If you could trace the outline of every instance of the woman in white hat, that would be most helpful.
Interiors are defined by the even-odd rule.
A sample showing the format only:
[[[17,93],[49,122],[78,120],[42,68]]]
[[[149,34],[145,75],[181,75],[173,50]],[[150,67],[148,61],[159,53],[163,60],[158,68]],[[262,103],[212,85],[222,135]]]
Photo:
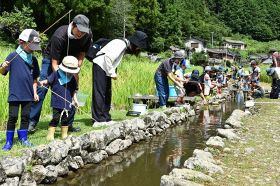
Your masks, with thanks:
[[[40,81],[40,85],[50,85],[52,91],[51,102],[51,106],[53,109],[53,117],[49,124],[47,140],[54,140],[54,136],[55,130],[61,119],[61,132],[62,140],[68,136],[68,127],[70,123],[71,118],[69,117],[68,112],[72,106],[78,107],[79,105],[77,98],[77,87],[78,89],[76,78],[72,75],[79,73],[80,69],[78,66],[78,59],[73,56],[67,56],[63,58],[62,62],[59,66],[58,70],[53,72],[50,76],[48,76],[46,80]]]

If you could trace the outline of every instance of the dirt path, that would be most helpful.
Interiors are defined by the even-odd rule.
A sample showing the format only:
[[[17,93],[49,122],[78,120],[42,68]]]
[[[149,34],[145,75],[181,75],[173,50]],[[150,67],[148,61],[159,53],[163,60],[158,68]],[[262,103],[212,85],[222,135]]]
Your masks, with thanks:
[[[257,113],[243,119],[243,127],[239,132],[241,140],[237,142],[227,142],[226,149],[221,153],[219,153],[217,157],[220,161],[225,173],[224,175],[218,175],[214,176],[215,180],[213,184],[209,185],[224,185],[231,186],[255,185],[280,185],[280,99],[276,100],[271,100],[266,98],[264,99],[259,99],[256,101],[268,102],[272,102],[267,104],[256,104]]]

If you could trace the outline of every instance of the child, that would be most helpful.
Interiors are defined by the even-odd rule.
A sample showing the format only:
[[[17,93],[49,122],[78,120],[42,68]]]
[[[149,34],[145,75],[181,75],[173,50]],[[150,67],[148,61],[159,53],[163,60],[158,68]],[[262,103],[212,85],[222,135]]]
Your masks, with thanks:
[[[216,78],[217,93],[217,94],[221,95],[222,93],[222,87],[224,86],[225,80],[224,80],[225,78],[223,72],[223,68],[221,68],[219,67]]]
[[[68,126],[70,123],[71,118],[69,117],[68,113],[71,109],[72,106],[78,107],[79,105],[77,98],[77,88],[78,88],[76,79],[75,79],[74,75],[78,73],[80,69],[78,66],[78,59],[73,56],[67,56],[63,58],[62,62],[59,66],[59,69],[48,76],[46,80],[40,81],[40,85],[50,85],[52,90],[51,102],[51,106],[53,109],[53,117],[49,124],[47,139],[48,141],[54,140],[54,136],[55,130],[61,118],[61,134],[63,140],[68,136]]]
[[[9,94],[8,98],[9,108],[9,117],[7,125],[6,138],[6,142],[2,150],[9,150],[13,147],[13,142],[15,127],[18,117],[19,108],[21,107],[21,121],[20,128],[17,132],[19,141],[20,140],[21,144],[28,147],[32,146],[27,137],[28,131],[28,124],[31,105],[33,101],[38,101],[39,99],[36,91],[37,89],[37,79],[40,73],[38,62],[36,58],[31,53],[36,50],[41,50],[39,43],[39,33],[32,29],[25,29],[19,36],[19,44],[18,48],[7,57],[5,62],[1,64],[0,73],[6,76],[8,72],[10,72],[9,81]]]
[[[180,83],[182,87],[178,86],[179,85],[174,84],[176,92],[178,96],[176,100],[176,103],[175,103],[177,106],[185,104],[184,103],[185,89],[183,87],[184,83],[186,83],[187,82],[184,76],[185,71],[186,67],[186,61],[184,60],[183,59],[178,67],[178,68],[175,72],[175,79]]]

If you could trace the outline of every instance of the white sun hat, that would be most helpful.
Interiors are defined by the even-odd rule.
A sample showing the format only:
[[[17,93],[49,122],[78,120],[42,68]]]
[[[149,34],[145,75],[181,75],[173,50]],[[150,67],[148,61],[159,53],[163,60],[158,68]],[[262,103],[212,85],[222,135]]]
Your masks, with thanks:
[[[68,73],[72,73],[74,74],[79,72],[80,70],[80,68],[78,66],[78,61],[76,57],[72,56],[67,56],[63,58],[62,62],[59,66],[59,68],[63,71]]]

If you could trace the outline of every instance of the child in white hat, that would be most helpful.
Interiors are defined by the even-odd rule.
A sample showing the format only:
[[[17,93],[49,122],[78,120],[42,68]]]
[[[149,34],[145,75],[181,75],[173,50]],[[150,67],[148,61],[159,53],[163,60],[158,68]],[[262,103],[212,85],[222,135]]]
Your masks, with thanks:
[[[62,140],[68,136],[68,126],[70,123],[71,118],[69,118],[68,111],[70,111],[72,106],[79,107],[79,104],[77,98],[77,91],[78,87],[77,82],[73,74],[79,73],[80,69],[78,66],[78,59],[73,56],[67,56],[63,58],[62,62],[59,66],[59,69],[51,74],[47,79],[40,82],[40,84],[45,85],[50,85],[52,91],[51,102],[51,106],[53,109],[53,117],[49,124],[47,140],[54,140],[54,136],[55,130],[61,119],[61,132]]]

